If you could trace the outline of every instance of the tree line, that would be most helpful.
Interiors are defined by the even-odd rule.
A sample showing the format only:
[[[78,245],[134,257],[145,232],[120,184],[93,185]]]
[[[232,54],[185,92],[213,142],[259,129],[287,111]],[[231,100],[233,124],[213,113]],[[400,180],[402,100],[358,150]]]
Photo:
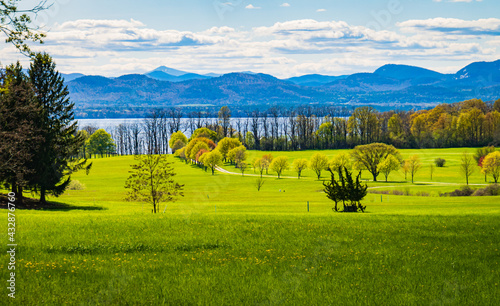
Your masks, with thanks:
[[[399,148],[435,148],[498,145],[500,141],[500,99],[493,103],[488,103],[476,99],[450,104],[442,104],[428,110],[412,111],[396,111],[380,112],[369,106],[350,110],[344,107],[314,107],[310,106],[294,108],[273,107],[266,111],[257,111],[249,112],[247,118],[232,118],[229,107],[222,107],[215,117],[202,111],[186,114],[179,108],[153,111],[142,123],[122,124],[112,130],[111,134],[116,143],[116,155],[134,155],[146,153],[163,154],[169,152],[168,139],[174,132],[182,131],[191,136],[197,129],[206,128],[216,133],[216,141],[226,137],[237,138],[248,150],[283,151],[337,149],[346,149],[377,142],[389,144]]]

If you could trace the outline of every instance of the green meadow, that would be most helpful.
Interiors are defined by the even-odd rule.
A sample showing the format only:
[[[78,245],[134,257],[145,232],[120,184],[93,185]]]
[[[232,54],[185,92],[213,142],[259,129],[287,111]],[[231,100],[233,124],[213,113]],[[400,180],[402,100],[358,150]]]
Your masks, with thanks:
[[[270,171],[260,192],[254,185],[258,175],[250,168],[243,175],[218,173],[214,176],[195,165],[187,164],[173,157],[178,182],[185,184],[185,197],[174,203],[163,203],[155,216],[147,204],[125,201],[124,184],[134,157],[97,158],[89,175],[79,173],[73,177],[85,185],[85,190],[70,190],[54,201],[67,205],[51,210],[17,210],[16,305],[59,305],[63,304],[98,305],[120,304],[127,305],[292,305],[359,304],[392,305],[496,305],[500,302],[500,197],[439,197],[439,193],[450,192],[464,185],[466,180],[459,173],[461,152],[475,152],[475,149],[401,150],[404,158],[418,153],[424,166],[416,175],[414,184],[406,181],[403,172],[392,173],[387,183],[382,174],[378,182],[366,181],[371,191],[402,190],[411,196],[401,196],[369,193],[363,202],[367,207],[366,213],[336,213],[332,211],[333,204],[322,191],[322,182],[308,169],[299,180],[293,170],[286,171],[280,180]],[[310,158],[315,151],[270,153],[275,157],[285,155],[291,159]],[[477,170],[470,180],[474,188],[485,187],[484,176]],[[446,159],[446,167],[436,169],[430,179],[430,165],[437,157]],[[4,253],[0,263],[6,279],[9,256]],[[270,152],[249,151],[249,161]],[[239,174],[239,169],[227,164],[223,169]],[[331,158],[342,151],[322,151]],[[7,229],[7,211],[1,225]],[[363,179],[371,179],[371,175],[365,170]],[[328,179],[328,173],[324,172],[321,179]],[[424,191],[429,196],[416,196]]]

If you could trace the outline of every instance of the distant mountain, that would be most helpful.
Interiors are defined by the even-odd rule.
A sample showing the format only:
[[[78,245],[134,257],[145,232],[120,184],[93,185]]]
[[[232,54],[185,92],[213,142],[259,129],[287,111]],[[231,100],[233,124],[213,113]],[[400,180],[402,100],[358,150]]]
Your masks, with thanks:
[[[67,82],[72,100],[76,103],[79,115],[98,114],[103,109],[111,109],[117,114],[135,114],[137,108],[145,111],[154,107],[191,106],[198,108],[208,106],[216,108],[225,105],[241,110],[264,109],[274,105],[290,106],[307,104],[314,105],[340,105],[352,107],[366,105],[370,105],[386,109],[390,108],[405,109],[430,107],[439,103],[455,102],[473,98],[478,98],[488,101],[500,99],[500,61],[486,63],[474,63],[462,69],[455,74],[443,74],[423,68],[401,65],[384,65],[372,73],[357,73],[352,75],[334,77],[318,75],[309,75],[283,80],[264,74],[232,73],[217,77],[212,77],[187,73],[175,76],[160,70],[144,75],[133,74],[114,78],[108,78],[97,76],[84,76]]]
[[[182,75],[176,76],[166,73],[162,71],[155,71],[145,74],[145,75],[151,78],[158,80],[174,82],[180,82],[188,80],[201,79],[205,79],[212,78],[209,76],[202,75],[191,73],[187,73]]]
[[[65,82],[69,82],[75,79],[85,76],[84,74],[79,73],[75,73],[67,74],[61,73],[62,77],[64,78]]]
[[[179,76],[184,75],[190,73],[184,71],[178,70],[164,66],[161,66],[157,68],[150,72],[148,73],[157,72],[163,72],[170,75],[175,76]],[[146,74],[148,74],[147,72]]]
[[[331,76],[316,74],[308,74],[310,75],[305,75],[297,77],[293,77],[285,80],[291,82],[298,85],[314,87],[323,85],[332,82],[336,80],[343,79],[347,78],[347,76]]]
[[[388,64],[380,67],[373,73],[387,78],[391,78],[399,80],[418,79],[426,78],[429,79],[442,79],[446,77],[446,75],[430,70],[423,68],[412,66],[404,65]]]
[[[500,60],[492,62],[476,62],[469,65],[458,71],[456,75],[455,74],[455,79],[460,80],[466,80],[476,82],[480,82],[486,84],[494,84],[500,82]]]

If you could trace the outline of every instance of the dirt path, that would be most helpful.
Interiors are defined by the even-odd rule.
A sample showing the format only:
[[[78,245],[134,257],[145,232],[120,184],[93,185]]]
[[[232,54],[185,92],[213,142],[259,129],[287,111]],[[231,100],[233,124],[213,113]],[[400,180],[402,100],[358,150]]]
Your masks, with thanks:
[[[436,182],[415,182],[415,184],[429,184],[425,186],[428,187],[435,187],[444,185],[451,186],[460,186],[464,184],[458,183]],[[231,172],[222,168],[218,166],[216,166],[216,170],[222,173],[232,175],[240,175],[241,177],[241,173],[239,173]],[[373,189],[392,188],[403,187],[400,185],[398,186],[379,186],[369,187],[369,189]],[[262,175],[262,177],[273,178],[277,178],[277,176],[275,175]],[[245,174],[245,176],[260,177],[260,174]],[[469,184],[469,186],[486,186],[489,184]],[[297,179],[297,177],[285,176],[281,176],[281,178],[296,179]]]

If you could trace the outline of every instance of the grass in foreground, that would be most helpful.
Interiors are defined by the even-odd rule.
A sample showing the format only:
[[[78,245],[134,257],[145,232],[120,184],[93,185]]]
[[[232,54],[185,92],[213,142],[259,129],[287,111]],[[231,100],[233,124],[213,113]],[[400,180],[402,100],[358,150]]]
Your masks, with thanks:
[[[186,197],[177,203],[167,205],[166,214],[152,215],[148,206],[123,201],[125,191],[123,187],[132,157],[97,159],[91,175],[78,174],[76,178],[86,185],[86,190],[69,192],[58,200],[79,208],[71,210],[18,211],[17,298],[18,304],[178,304],[410,304],[498,304],[500,297],[499,281],[500,242],[498,235],[500,220],[500,200],[494,197],[454,198],[368,195],[365,203],[368,207],[367,214],[344,214],[331,212],[332,204],[321,191],[322,185],[311,175],[301,180],[268,178],[260,193],[252,185],[255,178],[219,174],[214,177],[198,168],[176,161],[179,180],[186,185]],[[393,182],[402,180],[395,173],[392,183],[369,183],[372,187],[428,190],[429,186]],[[444,169],[439,180],[448,184],[446,177],[457,171],[451,157],[459,150],[449,150],[449,168]],[[432,185],[432,194],[451,191],[460,185],[457,177],[455,185]],[[0,264],[5,272],[9,257],[4,255]],[[105,210],[81,209],[85,207],[101,207]],[[311,205],[311,211],[307,213],[307,200]]]

